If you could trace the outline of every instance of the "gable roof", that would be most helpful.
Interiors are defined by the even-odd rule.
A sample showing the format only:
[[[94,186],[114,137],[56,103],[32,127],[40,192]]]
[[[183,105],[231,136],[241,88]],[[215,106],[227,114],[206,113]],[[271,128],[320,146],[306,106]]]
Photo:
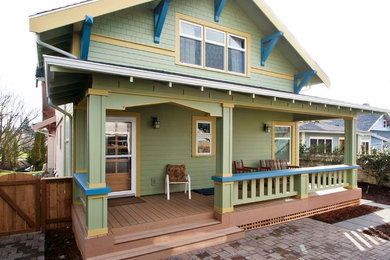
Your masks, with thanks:
[[[300,125],[300,131],[313,132],[344,132],[344,119],[333,119],[335,120],[329,120],[313,121]],[[360,114],[357,118],[357,131],[364,132],[369,132],[372,127],[383,115],[381,114]],[[383,132],[381,131],[374,131],[377,132]]]
[[[304,72],[310,70],[315,70],[318,72],[311,79],[309,84],[316,84],[323,83],[330,88],[330,80],[323,70],[318,65],[308,54],[296,40],[286,27],[263,1],[259,0],[232,0],[238,5],[249,15],[254,18],[255,22],[262,25],[266,33],[270,35],[278,31],[283,31],[284,34],[279,44],[283,50],[285,47],[286,51],[282,53],[291,61],[295,63],[302,71],[298,72]],[[82,2],[43,12],[30,16],[30,31],[40,33],[57,28],[79,22],[84,20],[86,14],[95,17],[99,16],[153,1],[154,0],[87,0]]]

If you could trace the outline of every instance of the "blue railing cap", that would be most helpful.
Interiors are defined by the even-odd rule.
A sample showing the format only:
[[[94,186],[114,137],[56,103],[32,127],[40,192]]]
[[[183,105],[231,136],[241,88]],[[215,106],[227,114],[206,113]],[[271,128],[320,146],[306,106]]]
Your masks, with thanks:
[[[357,169],[361,167],[357,165],[331,165],[329,166],[322,166],[312,167],[300,168],[280,170],[267,171],[257,172],[245,173],[235,174],[231,177],[212,176],[212,180],[219,182],[234,182],[248,180],[267,178],[281,177],[286,176],[290,176],[302,174],[306,174],[323,172],[334,171],[346,170]]]
[[[111,191],[110,187],[106,186],[106,187],[93,188],[89,188],[87,184],[87,173],[75,173],[74,172],[73,177],[75,181],[79,186],[83,192],[86,196],[101,195],[107,194],[111,192]]]

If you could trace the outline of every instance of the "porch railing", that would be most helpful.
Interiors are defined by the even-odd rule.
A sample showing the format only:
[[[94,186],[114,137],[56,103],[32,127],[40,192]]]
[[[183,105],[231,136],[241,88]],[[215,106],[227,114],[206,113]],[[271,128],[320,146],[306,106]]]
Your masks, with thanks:
[[[232,184],[232,206],[255,202],[295,196],[302,198],[306,197],[311,193],[321,190],[325,190],[340,187],[354,186],[355,184],[349,183],[356,178],[349,178],[349,175],[356,174],[352,171],[360,166],[340,165],[333,165],[331,166],[324,166],[271,171],[235,174],[231,177],[227,177],[213,176],[212,178],[215,182],[223,184]]]

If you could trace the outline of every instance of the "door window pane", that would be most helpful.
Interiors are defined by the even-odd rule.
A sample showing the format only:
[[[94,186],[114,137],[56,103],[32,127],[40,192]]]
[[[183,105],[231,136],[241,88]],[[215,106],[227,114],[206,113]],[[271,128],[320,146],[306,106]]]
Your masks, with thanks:
[[[282,160],[290,161],[290,140],[285,140],[281,139],[281,140],[276,139],[275,142],[275,159]]]

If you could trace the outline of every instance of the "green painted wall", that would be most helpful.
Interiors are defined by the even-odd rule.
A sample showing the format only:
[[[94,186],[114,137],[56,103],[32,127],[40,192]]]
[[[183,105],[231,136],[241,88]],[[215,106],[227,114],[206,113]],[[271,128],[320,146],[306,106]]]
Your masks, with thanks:
[[[175,33],[175,14],[179,13],[214,23],[214,0],[176,0],[171,3],[164,26],[159,44],[154,43],[153,9],[160,1],[156,1],[95,18],[93,26],[93,33],[99,34],[143,44],[168,49],[174,51],[176,38]],[[89,52],[89,60],[98,61],[162,70],[227,81],[293,92],[293,81],[252,73],[250,78],[225,73],[209,71],[204,69],[192,68],[180,65],[176,65],[174,57],[166,56],[97,42],[91,41]],[[232,1],[227,1],[222,13],[220,22],[217,24],[247,33],[251,35],[251,66],[282,73],[293,75],[296,70],[280,52],[277,45],[267,60],[265,68],[260,66],[260,42],[262,37],[266,36],[261,31],[261,27],[257,25]]]
[[[191,151],[192,115],[204,115],[204,114],[191,110],[168,104],[155,105],[130,109],[128,111],[141,113],[141,191],[141,195],[164,193],[165,176],[167,164],[185,164],[187,169],[187,173],[191,175],[192,189],[213,187],[213,183],[210,176],[215,175],[216,167],[216,157],[202,158],[192,158]],[[161,129],[156,129],[152,128],[152,117],[158,117],[161,123]],[[183,190],[184,185],[172,185],[170,190],[174,191]],[[152,178],[156,179],[156,185],[152,185]]]
[[[263,127],[264,123],[271,125],[272,121],[281,121],[292,122],[292,114],[289,114],[276,112],[253,110],[241,108],[235,108],[233,114],[233,160],[243,160],[245,166],[258,167],[260,159],[271,159],[272,133],[268,133],[264,132]]]

